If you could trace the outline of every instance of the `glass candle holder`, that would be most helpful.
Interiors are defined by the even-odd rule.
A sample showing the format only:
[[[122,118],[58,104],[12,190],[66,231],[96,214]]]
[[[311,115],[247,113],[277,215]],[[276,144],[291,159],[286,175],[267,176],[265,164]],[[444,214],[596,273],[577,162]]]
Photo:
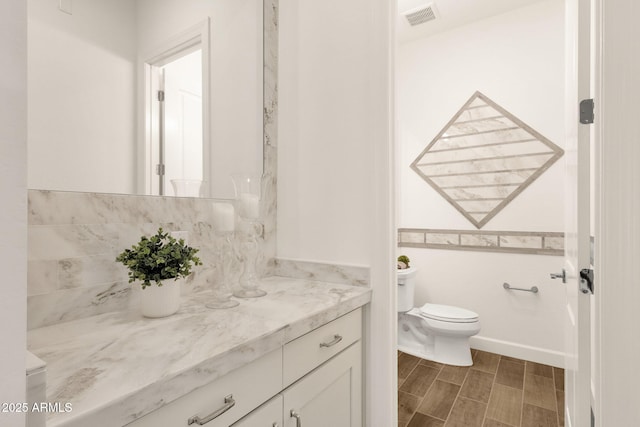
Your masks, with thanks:
[[[233,293],[232,276],[234,269],[237,269],[237,259],[232,240],[234,231],[216,231],[217,242],[216,255],[216,273],[212,285],[212,297],[206,304],[206,308],[219,309],[231,308],[239,305],[239,302],[230,299]]]
[[[202,180],[188,179],[173,179],[169,182],[171,182],[174,192],[175,197],[202,197],[202,186],[203,182]]]
[[[217,268],[212,287],[213,298],[205,306],[216,309],[229,308],[239,305],[238,301],[231,300],[234,279],[239,268],[239,263],[233,242],[235,230],[235,209],[231,203],[217,202],[212,204],[212,224],[216,238],[216,247],[215,254]]]
[[[235,201],[236,211],[240,219],[239,230],[236,235],[243,262],[243,271],[239,279],[239,287],[234,290],[233,295],[240,298],[253,298],[263,296],[267,293],[259,288],[259,278],[257,272],[257,263],[259,254],[261,233],[260,212],[260,202],[262,181],[260,177],[247,175],[232,175],[236,197]]]
[[[260,205],[262,178],[259,176],[236,174],[231,175],[235,192],[235,205],[238,216],[242,219],[248,219],[256,221],[260,218]]]
[[[238,236],[238,243],[243,263],[243,268],[242,273],[239,278],[239,286],[233,291],[233,296],[241,298],[251,298],[260,297],[266,295],[265,291],[259,289],[259,278],[257,272],[257,263],[260,245],[258,237],[260,233],[257,229],[261,228],[261,224],[256,221],[244,220],[242,230]]]

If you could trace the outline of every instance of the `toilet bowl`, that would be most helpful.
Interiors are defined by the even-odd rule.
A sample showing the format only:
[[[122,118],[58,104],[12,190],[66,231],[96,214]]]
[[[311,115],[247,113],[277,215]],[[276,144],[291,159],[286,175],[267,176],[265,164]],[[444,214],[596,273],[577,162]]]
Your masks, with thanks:
[[[452,306],[427,303],[420,307],[413,307],[413,300],[415,284],[416,269],[398,270],[398,350],[419,357],[441,363],[459,366],[472,366],[472,361],[469,343],[469,338],[480,331],[480,324],[478,315],[472,311]]]

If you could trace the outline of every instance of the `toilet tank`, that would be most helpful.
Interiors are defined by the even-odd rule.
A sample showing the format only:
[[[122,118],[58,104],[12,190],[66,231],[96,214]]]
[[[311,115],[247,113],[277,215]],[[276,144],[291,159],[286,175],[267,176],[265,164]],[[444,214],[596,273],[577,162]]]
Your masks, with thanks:
[[[397,306],[398,312],[405,312],[411,310],[414,306],[414,302],[415,280],[418,269],[412,268],[407,269],[401,269],[397,270]]]

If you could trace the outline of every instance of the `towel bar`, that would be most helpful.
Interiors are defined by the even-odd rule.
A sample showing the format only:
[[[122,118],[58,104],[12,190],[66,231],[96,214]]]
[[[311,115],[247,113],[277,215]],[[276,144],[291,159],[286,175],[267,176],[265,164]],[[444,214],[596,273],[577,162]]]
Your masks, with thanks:
[[[538,293],[539,290],[537,286],[532,286],[530,289],[522,288],[511,287],[507,282],[503,283],[503,288],[507,290],[513,290],[529,292],[534,293]]]

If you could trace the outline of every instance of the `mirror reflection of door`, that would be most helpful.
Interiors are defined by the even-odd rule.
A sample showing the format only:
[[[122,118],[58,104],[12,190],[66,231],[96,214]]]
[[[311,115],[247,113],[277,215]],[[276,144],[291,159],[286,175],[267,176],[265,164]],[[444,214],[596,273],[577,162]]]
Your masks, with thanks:
[[[152,91],[151,122],[156,131],[151,132],[158,136],[152,139],[151,144],[153,171],[151,186],[152,194],[159,195],[195,197],[201,196],[204,190],[202,183],[204,178],[203,113],[203,81],[202,50],[190,48],[160,63],[152,66]]]
[[[164,179],[164,195],[187,196],[199,196],[200,184],[203,179],[203,156],[202,59],[201,50],[197,50],[163,66],[162,71],[164,90],[164,108],[159,110],[164,112],[164,117],[161,121],[164,125],[164,154],[163,158],[164,170],[164,175],[159,175],[159,179]]]

